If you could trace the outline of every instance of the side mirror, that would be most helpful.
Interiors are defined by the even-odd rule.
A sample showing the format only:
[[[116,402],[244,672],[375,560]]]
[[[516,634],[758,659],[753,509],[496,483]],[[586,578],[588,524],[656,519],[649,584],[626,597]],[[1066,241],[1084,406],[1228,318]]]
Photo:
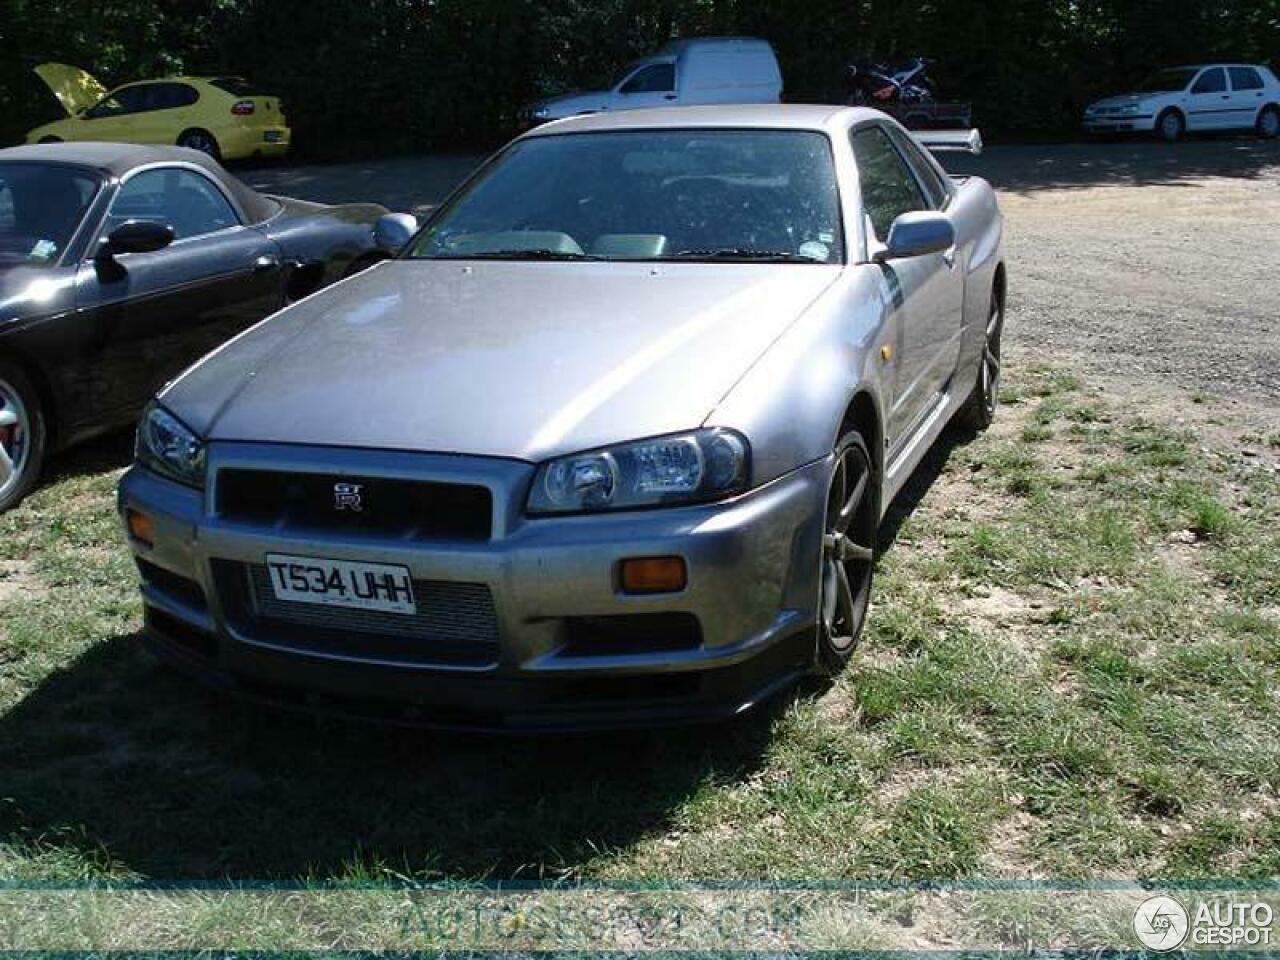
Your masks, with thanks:
[[[123,278],[126,271],[115,258],[118,254],[155,252],[168,246],[175,240],[175,231],[171,226],[153,221],[129,220],[117,227],[101,242],[94,261],[101,279],[113,281]]]
[[[418,230],[418,220],[410,214],[399,214],[393,213],[384,215],[377,220],[374,226],[374,240],[377,247],[390,254],[396,254],[407,245]]]
[[[175,240],[175,232],[172,226],[154,221],[130,220],[117,227],[107,238],[103,247],[110,255],[132,253],[142,253],[155,252],[168,246]]]
[[[885,247],[875,253],[874,258],[877,262],[918,257],[934,253],[945,252],[955,245],[956,239],[954,226],[945,214],[929,211],[919,211],[902,214],[893,222]]]

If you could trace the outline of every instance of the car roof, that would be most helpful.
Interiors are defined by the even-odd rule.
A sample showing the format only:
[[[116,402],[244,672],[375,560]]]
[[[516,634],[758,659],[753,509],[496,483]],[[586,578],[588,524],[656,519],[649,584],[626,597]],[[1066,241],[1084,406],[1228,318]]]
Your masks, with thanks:
[[[535,128],[523,136],[528,137],[620,130],[711,128],[736,128],[802,130],[824,132],[846,127],[852,123],[882,116],[877,110],[829,105],[786,104],[734,104],[726,105],[667,107],[596,113],[558,120]]]
[[[276,203],[252,190],[230,174],[204,153],[181,147],[155,146],[119,143],[82,141],[18,146],[0,150],[0,162],[15,161],[70,165],[94,169],[109,177],[120,178],[138,168],[152,165],[181,163],[199,167],[230,193],[251,222],[258,223],[275,214],[279,208]]]
[[[1224,67],[1228,68],[1239,67],[1245,67],[1255,69],[1260,69],[1263,65],[1237,62],[1212,62],[1214,63],[1191,64],[1186,64],[1161,69],[1180,70],[1199,70],[1214,67]]]

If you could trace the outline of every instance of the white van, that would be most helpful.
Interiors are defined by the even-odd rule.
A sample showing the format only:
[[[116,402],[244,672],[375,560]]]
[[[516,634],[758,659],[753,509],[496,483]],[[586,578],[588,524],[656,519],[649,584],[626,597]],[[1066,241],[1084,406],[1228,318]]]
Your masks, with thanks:
[[[542,101],[531,107],[530,116],[533,121],[542,122],[588,113],[649,107],[730,103],[777,103],[782,96],[782,78],[775,52],[766,40],[730,36],[726,38],[692,38],[671,41],[655,54],[630,64],[609,90],[567,94]]]

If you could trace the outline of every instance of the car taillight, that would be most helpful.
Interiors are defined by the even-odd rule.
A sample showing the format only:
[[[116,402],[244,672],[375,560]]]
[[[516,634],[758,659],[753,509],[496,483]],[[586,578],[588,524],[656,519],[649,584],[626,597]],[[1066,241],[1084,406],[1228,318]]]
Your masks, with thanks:
[[[250,100],[242,100],[235,103],[231,109],[231,114],[239,116],[246,116],[254,114],[256,109],[255,103]]]

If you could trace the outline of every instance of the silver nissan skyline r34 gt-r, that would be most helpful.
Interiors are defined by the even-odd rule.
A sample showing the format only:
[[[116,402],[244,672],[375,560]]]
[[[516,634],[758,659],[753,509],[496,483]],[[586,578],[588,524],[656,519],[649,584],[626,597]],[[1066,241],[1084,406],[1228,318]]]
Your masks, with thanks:
[[[147,638],[172,663],[219,684],[275,702],[450,726],[515,729],[629,726],[719,718],[741,713],[806,674],[837,672],[850,656],[867,614],[879,523],[889,501],[951,419],[983,428],[995,413],[1006,286],[1001,217],[992,189],[979,178],[949,178],[921,143],[977,145],[977,135],[913,136],[884,115],[867,109],[774,105],[666,109],[578,117],[537,128],[499,152],[446,201],[396,258],[289,307],[209,355],[158,394],[139,425],[137,463],[120,482],[119,505],[141,573]]]

